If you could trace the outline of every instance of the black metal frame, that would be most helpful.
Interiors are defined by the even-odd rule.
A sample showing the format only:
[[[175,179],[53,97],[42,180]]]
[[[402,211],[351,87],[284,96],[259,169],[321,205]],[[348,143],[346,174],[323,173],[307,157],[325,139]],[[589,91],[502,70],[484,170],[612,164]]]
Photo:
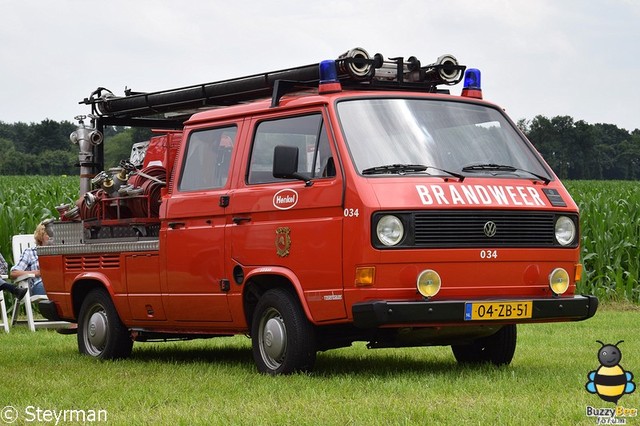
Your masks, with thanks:
[[[93,115],[98,118],[103,125],[116,125],[167,128],[173,129],[180,128],[182,123],[197,109],[209,107],[223,107],[259,99],[272,97],[272,108],[277,106],[281,97],[290,92],[317,86],[320,79],[318,63],[309,65],[214,82],[160,91],[145,93],[127,90],[124,97],[113,96],[111,92],[101,87],[79,103],[91,105]],[[336,59],[336,66],[339,71],[338,78],[341,83],[351,89],[371,90],[375,89],[421,91],[434,92],[439,84],[456,84],[461,78],[453,82],[444,82],[437,77],[433,78],[428,74],[445,67],[462,72],[467,67],[446,65],[431,65],[421,68],[416,58],[411,58],[409,63],[418,74],[417,81],[405,81],[403,74],[404,58],[392,58],[397,64],[398,70],[396,80],[374,80],[375,70],[383,64],[377,54],[375,59],[353,58]],[[348,72],[350,63],[357,66],[370,65],[370,72],[366,75],[352,75]],[[161,118],[163,113],[173,113],[174,119]]]

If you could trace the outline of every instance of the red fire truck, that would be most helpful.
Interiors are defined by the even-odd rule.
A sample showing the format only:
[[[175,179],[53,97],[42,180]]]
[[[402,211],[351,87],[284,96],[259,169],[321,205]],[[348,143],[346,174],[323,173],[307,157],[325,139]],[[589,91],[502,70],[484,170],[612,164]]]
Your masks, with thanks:
[[[583,320],[594,316],[599,301],[592,295],[575,295],[576,282],[580,279],[578,208],[557,177],[502,109],[481,99],[480,71],[460,65],[453,55],[444,55],[426,66],[414,57],[389,59],[357,47],[336,58],[311,65],[152,93],[127,92],[120,97],[101,87],[81,102],[92,107],[70,139],[80,146],[81,195],[75,205],[59,206],[60,218],[48,226],[53,242],[37,251],[49,300],[39,305],[46,318],[77,322],[79,351],[104,360],[130,356],[134,342],[250,334],[257,370],[271,375],[312,370],[317,352],[365,341],[372,348],[450,345],[458,362],[510,364],[516,347],[516,324]],[[111,125],[151,127],[156,135],[119,167],[104,172],[102,144],[104,128]],[[461,95],[452,95],[447,88],[464,80]]]

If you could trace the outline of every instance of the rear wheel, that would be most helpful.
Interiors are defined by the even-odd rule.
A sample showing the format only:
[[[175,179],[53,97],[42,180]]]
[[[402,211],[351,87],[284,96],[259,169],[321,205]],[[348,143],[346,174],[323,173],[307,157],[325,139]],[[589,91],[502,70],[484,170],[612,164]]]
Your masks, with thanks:
[[[79,351],[84,354],[101,359],[111,359],[126,358],[131,354],[133,343],[129,332],[120,319],[108,293],[102,289],[95,289],[88,294],[82,303],[78,320],[78,332],[77,336]]]
[[[270,374],[287,374],[312,370],[316,357],[316,343],[314,327],[307,319],[297,298],[287,290],[281,289],[273,289],[266,292],[260,299],[254,312],[252,324],[252,335],[253,357],[260,372]]]
[[[492,335],[478,339],[471,344],[463,345],[452,345],[452,351],[457,361],[462,364],[468,364],[491,363],[497,365],[507,365],[511,362],[515,352],[517,337],[517,333],[516,324],[503,326],[499,331]]]

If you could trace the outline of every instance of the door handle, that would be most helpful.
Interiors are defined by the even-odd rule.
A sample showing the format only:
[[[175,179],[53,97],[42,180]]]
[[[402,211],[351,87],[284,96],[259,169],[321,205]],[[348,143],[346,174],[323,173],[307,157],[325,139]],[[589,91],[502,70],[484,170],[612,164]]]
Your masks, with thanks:
[[[236,224],[239,224],[243,222],[247,222],[251,221],[251,218],[249,217],[233,217],[232,221]]]
[[[169,222],[168,225],[169,228],[174,229],[184,227],[186,223],[184,222]]]

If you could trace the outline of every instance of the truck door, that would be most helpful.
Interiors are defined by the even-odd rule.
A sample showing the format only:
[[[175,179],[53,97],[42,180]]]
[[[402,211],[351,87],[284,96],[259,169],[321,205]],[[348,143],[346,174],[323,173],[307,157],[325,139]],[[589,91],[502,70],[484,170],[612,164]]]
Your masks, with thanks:
[[[343,178],[328,127],[321,111],[312,110],[285,117],[272,116],[252,120],[253,138],[244,185],[240,184],[231,196],[230,207],[234,224],[231,228],[231,255],[236,262],[248,266],[264,267],[265,271],[275,266],[287,271],[298,280],[300,289],[315,321],[323,321],[346,317],[343,298],[342,267]],[[312,184],[306,184],[301,180],[279,179],[273,176],[274,148],[279,145],[295,146],[298,150],[298,171],[311,178]]]
[[[176,179],[171,196],[166,199],[166,219],[163,225],[166,282],[165,305],[169,319],[178,322],[186,321],[195,322],[232,321],[227,301],[223,267],[225,256],[224,236],[226,195],[228,191],[229,170],[235,154],[236,125],[192,131],[188,136],[181,165],[177,167],[180,172]]]

